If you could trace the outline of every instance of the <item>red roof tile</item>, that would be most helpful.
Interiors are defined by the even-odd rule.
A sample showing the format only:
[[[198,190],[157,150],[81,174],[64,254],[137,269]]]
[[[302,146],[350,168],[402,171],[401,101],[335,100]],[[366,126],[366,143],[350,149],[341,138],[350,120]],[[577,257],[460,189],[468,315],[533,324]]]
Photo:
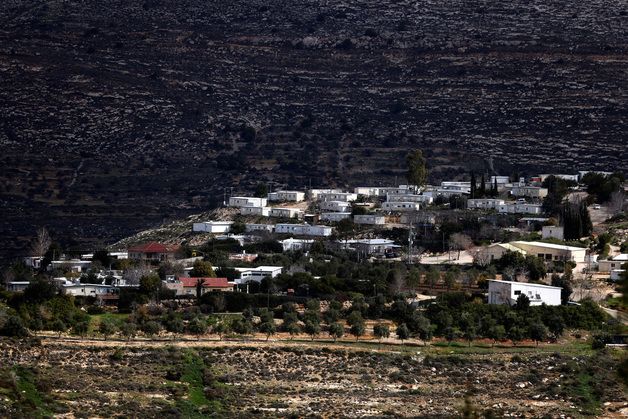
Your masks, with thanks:
[[[184,287],[196,287],[198,280],[203,280],[203,284],[204,288],[224,288],[231,287],[231,283],[230,285],[227,278],[206,278],[191,277],[187,278],[179,278],[179,281],[182,283]]]
[[[180,247],[179,245],[175,245],[163,244],[155,242],[151,242],[131,247],[127,250],[130,252],[137,253],[173,253],[177,251]]]

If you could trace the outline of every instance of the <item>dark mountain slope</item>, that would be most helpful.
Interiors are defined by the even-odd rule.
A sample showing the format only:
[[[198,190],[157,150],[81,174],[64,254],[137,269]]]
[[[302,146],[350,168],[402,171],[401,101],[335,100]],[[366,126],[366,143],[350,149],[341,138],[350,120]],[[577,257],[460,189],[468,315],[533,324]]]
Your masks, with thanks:
[[[403,175],[403,155],[414,146],[426,149],[434,180],[461,174],[471,166],[493,168],[501,172],[588,168],[625,170],[628,20],[626,3],[610,1],[350,1],[145,1],[6,1],[0,7],[0,159],[1,253],[17,249],[38,225],[50,225],[58,239],[111,240],[164,219],[196,211],[222,201],[223,186],[244,190],[260,181],[274,181],[295,187],[322,184],[388,183]]]

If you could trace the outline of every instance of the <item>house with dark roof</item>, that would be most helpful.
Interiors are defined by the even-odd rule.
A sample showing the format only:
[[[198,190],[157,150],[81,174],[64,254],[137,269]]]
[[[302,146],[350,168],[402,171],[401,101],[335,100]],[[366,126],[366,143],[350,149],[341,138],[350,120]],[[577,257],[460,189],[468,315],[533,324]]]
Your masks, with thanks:
[[[165,287],[175,291],[177,297],[185,296],[194,297],[197,295],[197,287],[200,282],[201,285],[201,295],[210,292],[232,292],[234,288],[234,283],[229,283],[227,278],[191,277],[182,277],[170,282],[165,282]]]
[[[151,262],[159,262],[167,260],[175,260],[175,255],[180,248],[180,245],[172,245],[153,242],[142,244],[128,248],[129,259]]]

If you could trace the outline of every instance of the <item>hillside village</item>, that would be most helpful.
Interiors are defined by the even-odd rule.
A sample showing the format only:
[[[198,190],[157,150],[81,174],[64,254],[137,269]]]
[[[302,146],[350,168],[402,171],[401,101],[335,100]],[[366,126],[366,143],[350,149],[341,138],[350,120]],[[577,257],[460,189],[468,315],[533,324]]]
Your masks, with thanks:
[[[47,272],[54,273],[54,282],[70,295],[87,297],[93,296],[104,302],[115,301],[121,289],[139,287],[139,276],[130,273],[136,270],[157,271],[163,264],[176,265],[172,273],[160,274],[165,287],[174,291],[177,298],[197,295],[195,277],[190,278],[196,261],[206,260],[222,272],[230,272],[226,278],[203,278],[202,291],[248,291],[251,284],[258,288],[263,280],[302,270],[298,265],[283,259],[277,266],[260,264],[260,260],[273,260],[267,254],[302,254],[307,257],[311,252],[350,252],[360,261],[385,261],[398,264],[444,267],[431,287],[427,287],[426,272],[417,280],[427,294],[438,294],[444,290],[469,288],[477,285],[477,278],[467,278],[466,271],[471,268],[485,270],[484,281],[498,279],[542,284],[550,285],[550,275],[563,274],[568,269],[578,293],[571,295],[574,300],[591,297],[599,301],[614,296],[612,284],[618,282],[625,271],[621,265],[626,259],[626,229],[613,229],[612,239],[606,238],[609,233],[591,225],[586,238],[566,234],[566,218],[553,215],[547,201],[555,198],[557,181],[570,186],[563,193],[568,205],[586,205],[588,214],[605,213],[601,220],[622,214],[623,202],[606,202],[603,208],[584,192],[587,172],[583,171],[576,175],[544,174],[527,179],[504,176],[481,177],[479,182],[442,181],[440,185],[377,187],[359,186],[350,191],[338,189],[281,190],[269,191],[261,184],[254,195],[225,195],[224,208],[202,218],[196,217],[184,238],[164,237],[127,246],[116,245],[103,256],[110,263],[105,267],[91,254],[47,260],[45,255],[24,257],[25,265],[35,270],[45,267]],[[529,269],[508,267],[500,271],[494,267],[501,258],[512,253],[539,259],[542,274],[530,274]],[[235,249],[216,261],[206,251],[208,245]],[[6,281],[8,291],[21,291],[29,285],[29,281]],[[399,291],[420,291],[405,280]],[[299,294],[293,289],[277,289],[280,294]],[[449,269],[457,269],[454,284],[448,276]],[[593,175],[611,178],[612,173],[596,173]],[[476,231],[466,228],[467,223],[474,223]],[[259,250],[247,253],[247,248]]]

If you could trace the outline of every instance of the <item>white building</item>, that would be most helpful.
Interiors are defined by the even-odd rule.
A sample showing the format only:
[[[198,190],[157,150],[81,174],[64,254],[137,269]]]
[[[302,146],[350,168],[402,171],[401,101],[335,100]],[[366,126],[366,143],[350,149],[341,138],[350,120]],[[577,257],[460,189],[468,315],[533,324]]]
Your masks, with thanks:
[[[301,250],[305,251],[310,249],[315,240],[311,239],[300,239],[288,238],[279,242],[283,245],[282,246],[284,252],[291,251],[296,251]]]
[[[384,197],[388,195],[402,195],[413,194],[418,189],[411,185],[400,185],[397,187],[358,187],[354,188],[354,193],[360,195],[371,197]]]
[[[70,285],[63,285],[62,288],[63,292],[68,295],[79,296],[91,296],[96,297],[105,296],[109,296],[117,295],[119,292],[117,287],[108,285],[94,284],[72,284]]]
[[[584,248],[540,242],[515,241],[508,243],[498,243],[488,246],[486,250],[489,261],[500,259],[507,251],[518,252],[524,255],[529,254],[540,258],[547,262],[556,261],[572,261],[578,263],[584,263],[586,256],[586,248]]]
[[[236,279],[235,282],[237,284],[244,284],[250,281],[261,282],[262,278],[269,277],[274,278],[282,273],[283,267],[279,266],[261,266],[254,268],[233,268],[240,272],[240,278]]]
[[[245,226],[245,232],[249,233],[256,232],[267,232],[271,233],[274,231],[275,225],[273,224],[263,224],[247,223]]]
[[[364,255],[383,255],[401,247],[401,246],[394,244],[394,240],[376,238],[374,239],[363,239],[342,241],[338,241],[337,243],[341,249],[352,250]]]
[[[7,290],[11,292],[22,292],[30,285],[30,281],[11,281],[7,283]]]
[[[542,226],[542,238],[544,239],[551,238],[555,238],[560,240],[564,240],[564,227],[560,226]]]
[[[277,207],[271,209],[270,214],[271,217],[284,218],[301,218],[303,214],[302,210],[298,208]]]
[[[344,201],[324,201],[320,203],[320,208],[325,211],[344,212],[350,212],[351,208],[351,203]]]
[[[338,222],[344,219],[348,219],[352,217],[350,212],[325,212],[320,214],[320,220],[323,221],[334,222]]]
[[[376,196],[380,196],[380,189],[382,188],[376,187],[355,187],[354,189],[354,193],[358,195],[362,195],[368,197]]]
[[[324,237],[329,236],[333,233],[333,228],[328,226],[317,225],[301,224],[277,224],[275,227],[275,232],[279,234],[289,234],[309,236],[319,236]]]
[[[354,215],[354,224],[379,225],[386,225],[386,217],[382,215],[370,214],[363,214],[361,215]]]
[[[550,306],[554,306],[561,305],[561,288],[546,285],[508,281],[488,280],[489,285],[488,294],[488,304],[505,304],[511,306],[515,304],[520,295],[525,295],[529,298],[531,306],[538,306],[544,304]]]
[[[467,199],[467,208],[472,209],[490,209],[497,210],[500,206],[505,204],[505,201],[501,199],[482,198],[478,199]]]
[[[541,182],[544,182],[549,176],[553,176],[557,178],[560,178],[564,180],[578,182],[578,176],[580,175],[562,174],[541,174],[539,175]]]
[[[454,194],[470,194],[471,188],[471,182],[447,181],[442,181],[440,187],[436,189],[439,193],[443,194],[447,192]]]
[[[42,256],[30,256],[28,257],[24,257],[23,259],[26,266],[31,268],[34,269],[40,269],[43,258]]]
[[[320,195],[322,194],[335,193],[340,193],[344,192],[340,189],[310,189],[308,192],[309,198],[312,200],[318,200]]]
[[[53,260],[47,269],[52,270],[59,270],[80,273],[90,268],[91,266],[91,261],[82,260],[74,259],[69,260]]]
[[[263,207],[267,206],[267,198],[249,197],[245,197],[239,196],[241,197],[229,197],[229,207]]]
[[[193,223],[193,232],[204,232],[209,233],[220,234],[228,232],[230,228],[233,223],[232,221],[209,221],[205,222]]]
[[[598,260],[598,270],[601,272],[610,272],[614,270],[621,269],[623,264],[628,263],[628,254],[620,254],[608,260]]]
[[[509,176],[501,176],[497,175],[499,176],[491,176],[490,179],[490,185],[494,185],[496,181],[498,187],[501,186],[508,184],[510,180]]]
[[[329,193],[324,193],[318,194],[318,199],[322,201],[338,201],[351,202],[357,200],[358,196],[354,193],[340,192],[331,192]]]
[[[401,195],[401,194],[390,195],[390,193],[387,197],[387,202],[416,202],[420,203],[429,204],[433,203],[433,196],[429,195],[405,194]]]
[[[514,241],[509,243],[511,245],[521,249],[527,253],[538,257],[547,261],[572,261],[578,263],[584,263],[586,255],[586,248],[548,243],[538,242]]]
[[[388,211],[404,212],[405,211],[417,211],[421,208],[421,204],[417,202],[384,202],[382,205],[382,209]]]
[[[510,213],[515,214],[519,213],[526,214],[542,214],[542,204],[535,204],[520,202],[507,202],[499,205],[497,209],[499,213]]]
[[[268,193],[268,201],[281,201],[300,202],[305,199],[305,193],[298,191],[291,191],[281,190],[277,191]]]
[[[511,190],[511,195],[518,197],[527,197],[532,198],[541,199],[545,198],[548,194],[548,189],[540,187],[532,186],[513,186]]]
[[[271,209],[270,207],[240,207],[239,211],[241,215],[249,215],[268,216],[270,215]]]

